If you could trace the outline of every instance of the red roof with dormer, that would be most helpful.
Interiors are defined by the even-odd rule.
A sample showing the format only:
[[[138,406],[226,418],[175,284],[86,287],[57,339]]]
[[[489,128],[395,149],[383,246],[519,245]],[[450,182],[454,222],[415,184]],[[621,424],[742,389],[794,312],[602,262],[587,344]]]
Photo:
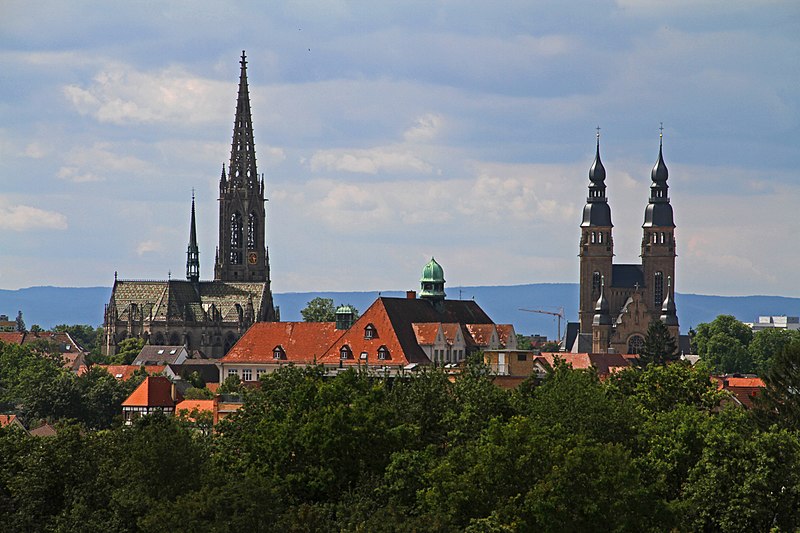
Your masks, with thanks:
[[[344,331],[335,329],[335,322],[259,322],[250,327],[245,334],[219,362],[226,363],[268,363],[291,362],[299,364],[311,364],[320,359],[330,346]],[[275,347],[280,347],[284,355],[283,359],[275,359],[274,354]]]
[[[121,405],[124,407],[174,407],[176,402],[182,399],[179,392],[175,391],[175,398],[173,398],[173,384],[169,379],[163,376],[148,376]]]

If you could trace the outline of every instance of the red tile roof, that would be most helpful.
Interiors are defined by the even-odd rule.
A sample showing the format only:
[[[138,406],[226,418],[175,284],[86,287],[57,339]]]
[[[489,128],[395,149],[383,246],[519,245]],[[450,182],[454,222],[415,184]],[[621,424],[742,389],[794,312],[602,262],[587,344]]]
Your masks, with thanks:
[[[455,343],[455,339],[457,335],[457,332],[462,330],[462,325],[455,323],[446,323],[442,325],[443,333],[445,337],[446,342],[451,345]],[[464,336],[462,331],[462,333],[462,339]]]
[[[182,411],[186,411],[188,415],[192,410],[196,409],[201,412],[205,411],[210,412],[214,412],[214,405],[215,401],[212,399],[201,400],[195,399],[193,400],[184,400],[176,404],[175,409],[176,413],[180,413]]]
[[[496,326],[500,343],[503,347],[507,347],[509,343],[510,337],[516,334],[514,330],[513,325],[509,324],[497,324]]]
[[[44,437],[55,436],[57,433],[56,429],[51,425],[46,422],[38,427],[30,430],[29,433],[31,436]]]
[[[573,369],[587,369],[591,367],[596,368],[598,375],[604,377],[627,367],[631,366],[631,361],[621,354],[595,353],[545,352],[539,355],[537,359],[545,362],[552,367],[556,358],[558,358],[571,365]]]
[[[436,343],[436,339],[441,325],[440,323],[414,323],[412,325],[418,344],[423,345],[432,345]]]
[[[724,390],[728,391],[744,406],[748,408],[752,407],[754,398],[759,394],[761,389],[765,387],[762,379],[753,377],[717,376],[711,378],[717,380],[717,386],[718,390]]]
[[[489,346],[492,334],[496,331],[496,326],[493,324],[467,324],[466,327],[476,344],[480,346]]]
[[[319,360],[336,338],[343,332],[335,329],[335,323],[329,322],[260,322],[253,325],[245,334],[219,362],[226,363],[269,363],[292,362],[300,364],[312,364],[315,359]],[[274,349],[279,345],[285,354],[285,359],[279,360],[274,359]]]
[[[148,376],[126,400],[122,404],[123,407],[175,407],[175,401],[172,396],[173,388],[171,381],[167,378],[163,376]]]
[[[156,375],[160,374],[165,370],[166,366],[162,365],[147,365],[143,366],[133,365],[93,365],[105,370],[117,379],[122,381],[126,381],[131,378],[136,371],[143,368],[151,375]],[[79,375],[86,372],[79,372]]]
[[[14,414],[0,414],[0,427],[5,427],[17,421],[17,416]]]
[[[21,345],[23,341],[25,334],[22,332],[0,332],[0,342],[4,342],[4,343]]]

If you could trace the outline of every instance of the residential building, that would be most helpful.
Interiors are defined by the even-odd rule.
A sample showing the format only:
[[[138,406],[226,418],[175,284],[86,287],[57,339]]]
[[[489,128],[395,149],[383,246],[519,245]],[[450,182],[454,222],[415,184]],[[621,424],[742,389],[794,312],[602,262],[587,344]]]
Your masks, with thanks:
[[[757,322],[751,323],[744,323],[748,326],[755,332],[765,329],[775,329],[796,330],[800,330],[800,317],[796,316],[776,315],[769,316],[759,316]]]
[[[418,366],[431,364],[446,365],[461,362],[472,353],[485,349],[516,349],[516,335],[512,325],[496,325],[475,301],[467,300],[446,300],[444,289],[445,281],[442,267],[433,258],[423,269],[420,295],[409,290],[405,298],[380,297],[356,320],[337,317],[337,322],[319,323],[292,322],[255,324],[219,363],[221,380],[236,374],[243,382],[255,382],[263,374],[287,364],[303,365],[320,364],[332,370],[354,366],[389,374],[412,370]]]
[[[148,376],[121,405],[125,425],[131,425],[136,418],[156,412],[173,415],[175,411],[175,404],[183,400],[180,393],[169,379],[163,376]]]

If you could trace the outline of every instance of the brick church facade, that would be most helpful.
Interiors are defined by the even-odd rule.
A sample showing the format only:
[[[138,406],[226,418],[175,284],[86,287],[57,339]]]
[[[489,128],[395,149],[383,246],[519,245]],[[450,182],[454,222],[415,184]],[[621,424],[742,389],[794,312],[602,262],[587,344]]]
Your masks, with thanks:
[[[110,300],[105,309],[103,354],[110,355],[116,354],[119,343],[129,337],[137,337],[152,345],[184,345],[191,352],[200,352],[207,357],[221,358],[253,323],[280,319],[272,299],[268,251],[265,242],[266,219],[263,177],[259,179],[256,162],[245,55],[243,51],[230,159],[227,171],[224,165],[219,185],[219,241],[215,257],[214,280],[201,282],[195,219],[195,204],[192,198],[189,240],[185,280],[140,281],[115,279]]]
[[[660,143],[657,161],[651,172],[650,198],[645,209],[641,247],[641,264],[615,264],[613,260],[614,252],[613,229],[605,182],[606,173],[600,158],[598,133],[596,157],[590,170],[587,202],[583,211],[580,246],[580,278],[579,333],[572,351],[590,351],[594,353],[614,352],[624,354],[639,353],[643,345],[646,332],[651,320],[662,320],[677,341],[680,334],[674,299],[676,248],[673,212],[668,193],[668,171],[662,155],[663,139]]]

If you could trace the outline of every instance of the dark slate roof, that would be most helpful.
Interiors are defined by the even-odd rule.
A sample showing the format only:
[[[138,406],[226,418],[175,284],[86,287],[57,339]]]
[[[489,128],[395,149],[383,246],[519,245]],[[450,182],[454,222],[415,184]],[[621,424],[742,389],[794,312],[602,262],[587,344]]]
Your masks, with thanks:
[[[635,288],[638,283],[639,288],[644,287],[644,277],[642,265],[630,264],[614,264],[612,267],[612,282],[611,286],[615,288]]]
[[[211,359],[190,359],[179,365],[173,364],[167,366],[177,375],[181,376],[183,379],[187,379],[193,372],[197,372],[205,383],[219,383],[219,370],[215,363],[219,360]]]
[[[594,202],[590,203],[587,203],[584,207],[581,227],[596,226],[612,227],[610,205],[605,202]]]
[[[675,227],[673,216],[673,211],[671,203],[661,202],[659,203],[649,203],[646,208],[643,227],[652,227],[656,226],[665,227]]]
[[[413,326],[414,323],[428,323],[432,322],[468,324],[493,324],[492,320],[480,307],[476,302],[469,300],[444,300],[443,312],[439,312],[430,301],[422,299],[394,298],[380,297],[396,335],[409,362],[426,363],[430,362],[426,354],[418,344]],[[465,334],[465,339],[469,337]]]
[[[169,317],[185,317],[194,321],[200,321],[212,305],[219,311],[224,321],[238,321],[237,304],[243,308],[247,305],[248,299],[252,296],[254,309],[257,314],[268,297],[268,288],[266,283],[252,282],[201,281],[196,285],[188,281],[179,280],[157,281],[138,281],[117,280],[114,285],[111,300],[116,307],[119,320],[126,320],[129,312],[129,304],[135,303],[141,316],[162,319]]]
[[[175,363],[180,356],[184,353],[188,358],[189,354],[185,347],[181,345],[174,346],[168,345],[145,345],[132,363],[132,365],[165,365]]]
[[[566,351],[570,351],[579,333],[580,327],[580,322],[567,322],[565,331],[564,342],[561,348]]]

